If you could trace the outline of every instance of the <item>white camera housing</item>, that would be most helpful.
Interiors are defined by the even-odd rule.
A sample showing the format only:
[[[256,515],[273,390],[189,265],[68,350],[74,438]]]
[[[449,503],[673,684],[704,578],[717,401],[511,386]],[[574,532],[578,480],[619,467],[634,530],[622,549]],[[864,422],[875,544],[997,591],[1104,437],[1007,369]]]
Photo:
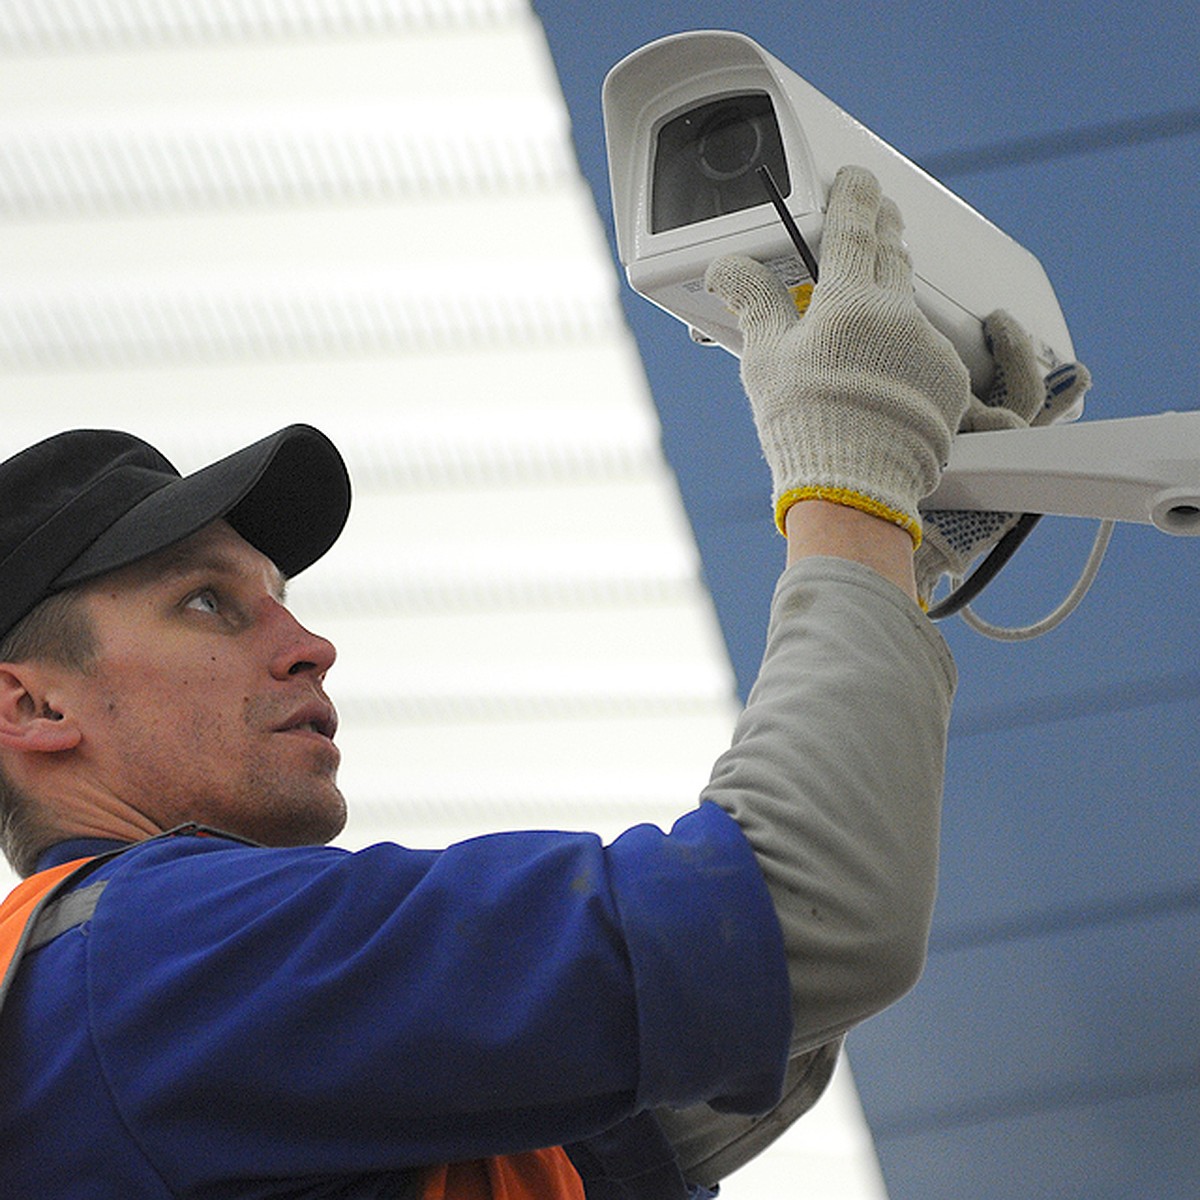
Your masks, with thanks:
[[[905,217],[905,240],[913,259],[917,302],[935,326],[951,340],[970,371],[975,392],[985,396],[993,368],[980,328],[983,317],[1004,307],[1029,331],[1045,370],[1074,358],[1071,338],[1051,284],[1036,257],[743,34],[701,30],[663,38],[637,50],[615,66],[604,81],[603,104],[618,250],[632,288],[688,325],[697,341],[716,343],[739,355],[742,341],[731,312],[702,286],[706,266],[722,253],[743,253],[772,265],[791,288],[811,280],[755,170],[766,162],[805,240],[818,252],[827,194],[837,170],[846,163],[870,168]],[[1078,417],[1082,404],[1055,419]]]

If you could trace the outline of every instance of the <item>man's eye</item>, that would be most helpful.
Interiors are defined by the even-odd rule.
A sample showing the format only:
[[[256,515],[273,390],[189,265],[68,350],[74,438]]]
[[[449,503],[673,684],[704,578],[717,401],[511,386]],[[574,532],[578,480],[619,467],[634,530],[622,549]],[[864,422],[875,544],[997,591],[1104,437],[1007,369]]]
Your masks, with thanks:
[[[216,593],[209,589],[205,589],[192,595],[186,602],[185,607],[214,614],[220,611],[220,605]]]

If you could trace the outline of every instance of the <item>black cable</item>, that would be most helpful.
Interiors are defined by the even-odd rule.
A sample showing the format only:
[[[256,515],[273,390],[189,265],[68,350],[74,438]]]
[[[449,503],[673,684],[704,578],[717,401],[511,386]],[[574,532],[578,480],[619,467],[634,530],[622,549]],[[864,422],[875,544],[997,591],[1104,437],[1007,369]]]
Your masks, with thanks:
[[[1008,562],[1041,519],[1042,514],[1026,513],[1021,516],[1016,523],[997,543],[976,570],[956,589],[938,603],[930,607],[927,614],[930,619],[939,620],[956,614],[978,596]]]

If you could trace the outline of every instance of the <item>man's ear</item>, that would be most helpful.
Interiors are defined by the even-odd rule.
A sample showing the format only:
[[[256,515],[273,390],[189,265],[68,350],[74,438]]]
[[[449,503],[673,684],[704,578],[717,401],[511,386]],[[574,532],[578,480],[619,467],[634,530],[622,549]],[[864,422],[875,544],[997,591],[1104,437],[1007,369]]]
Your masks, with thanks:
[[[51,680],[44,667],[35,662],[20,663],[0,663],[0,747],[18,751],[50,753],[73,749],[80,741],[80,729],[72,718],[56,710],[48,698]]]

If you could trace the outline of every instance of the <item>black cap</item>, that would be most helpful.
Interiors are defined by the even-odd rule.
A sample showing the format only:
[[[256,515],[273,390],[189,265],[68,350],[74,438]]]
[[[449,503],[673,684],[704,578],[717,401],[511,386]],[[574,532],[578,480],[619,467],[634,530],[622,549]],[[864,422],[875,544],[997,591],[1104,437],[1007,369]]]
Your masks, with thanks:
[[[156,448],[128,433],[103,430],[72,430],[43,440],[0,464],[0,638],[45,597],[165,549],[221,517],[290,578],[313,563],[334,543],[346,522],[350,500],[349,477],[339,452],[324,434],[307,425],[291,425],[184,478]]]

